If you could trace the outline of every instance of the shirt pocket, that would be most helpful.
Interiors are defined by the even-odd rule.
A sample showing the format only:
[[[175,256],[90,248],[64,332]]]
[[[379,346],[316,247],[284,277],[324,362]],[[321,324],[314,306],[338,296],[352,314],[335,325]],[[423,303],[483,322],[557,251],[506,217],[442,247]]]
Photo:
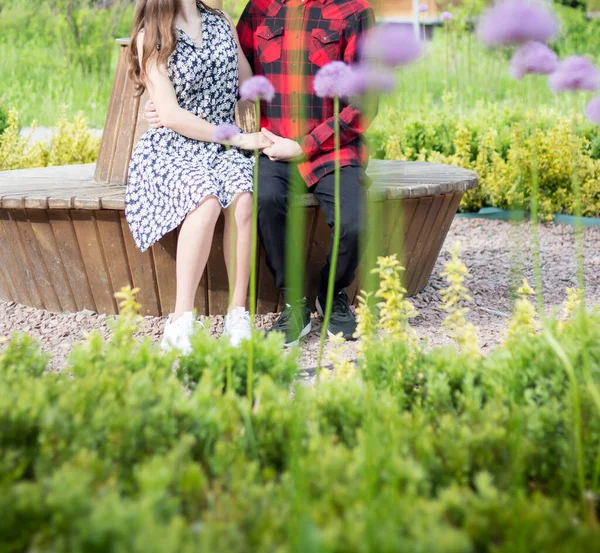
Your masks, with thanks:
[[[312,32],[309,44],[309,60],[314,64],[321,67],[332,61],[336,61],[341,59],[341,33],[335,30],[315,29]]]
[[[282,53],[283,27],[271,27],[262,25],[258,27],[256,31],[257,50],[258,56],[262,64],[269,64],[280,60]]]

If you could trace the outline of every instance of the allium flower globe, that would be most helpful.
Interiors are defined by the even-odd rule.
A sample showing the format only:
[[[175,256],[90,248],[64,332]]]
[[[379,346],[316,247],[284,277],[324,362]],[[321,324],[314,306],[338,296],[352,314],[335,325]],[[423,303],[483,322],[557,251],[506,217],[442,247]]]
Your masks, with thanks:
[[[383,65],[393,68],[409,64],[419,58],[422,52],[420,43],[411,29],[397,23],[387,23],[379,25],[367,35],[362,45],[361,52],[361,57],[363,61],[373,64],[376,66]]]
[[[596,91],[600,85],[600,72],[589,59],[581,56],[570,56],[560,63],[557,69],[551,76],[549,80],[550,88],[556,93],[566,91]]]
[[[429,11],[429,5],[427,4],[421,3],[419,6],[419,12],[423,13]]]
[[[546,4],[538,0],[504,0],[495,4],[484,13],[480,21],[477,31],[478,36],[483,43],[490,47],[522,44],[529,41],[545,42],[557,36],[559,31],[559,24],[557,18]]]
[[[585,114],[589,120],[593,123],[600,125],[600,96],[592,99],[588,104],[585,109]]]
[[[324,66],[316,73],[313,86],[315,93],[322,98],[335,98],[333,97],[344,98],[350,96],[349,83],[351,76],[351,70],[349,66],[341,61],[333,61]]]
[[[275,90],[273,86],[267,78],[263,76],[254,76],[243,83],[240,88],[240,96],[242,100],[254,101],[259,100],[265,100],[269,102],[272,101],[275,95]]]
[[[216,142],[220,142],[229,140],[240,133],[240,129],[236,125],[230,124],[223,124],[218,126],[215,130],[213,134],[213,138]]]
[[[558,66],[558,55],[544,44],[537,42],[528,42],[515,52],[510,63],[510,73],[516,79],[521,79],[528,74],[535,74],[548,75],[554,72]]]
[[[396,85],[396,80],[393,73],[389,71],[381,71],[364,64],[351,67],[350,76],[348,82],[348,94],[350,97],[357,96],[362,96],[368,93],[388,93],[393,91]]]
[[[451,21],[453,20],[453,15],[451,12],[445,11],[441,13],[440,17],[442,22]]]

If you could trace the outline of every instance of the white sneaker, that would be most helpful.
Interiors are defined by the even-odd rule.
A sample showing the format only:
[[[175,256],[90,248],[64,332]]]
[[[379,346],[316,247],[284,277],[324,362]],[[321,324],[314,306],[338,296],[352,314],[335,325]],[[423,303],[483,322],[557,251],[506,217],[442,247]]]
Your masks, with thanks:
[[[228,312],[225,318],[224,325],[223,336],[229,337],[230,342],[234,347],[238,347],[242,341],[251,339],[252,333],[249,312],[243,307],[237,307]]]
[[[179,350],[182,354],[187,355],[192,352],[192,347],[190,341],[190,337],[199,327],[204,328],[203,324],[195,318],[193,312],[184,312],[175,322],[171,322],[172,316],[170,316],[165,325],[163,336],[161,343],[161,349],[164,351],[169,351],[173,349]]]

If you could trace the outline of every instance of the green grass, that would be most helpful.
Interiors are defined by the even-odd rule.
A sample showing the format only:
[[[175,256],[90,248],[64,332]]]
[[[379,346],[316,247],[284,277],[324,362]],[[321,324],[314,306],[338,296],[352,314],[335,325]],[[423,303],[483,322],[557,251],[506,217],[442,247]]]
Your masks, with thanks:
[[[93,128],[101,128],[104,123],[112,85],[112,76],[118,54],[118,47],[111,42],[107,47],[111,50],[111,68],[102,79],[97,72],[85,70],[79,65],[69,63],[68,58],[57,42],[51,13],[43,3],[39,8],[14,0],[0,14],[0,92],[6,107],[18,110],[23,124],[28,125],[34,120],[40,125],[49,126],[55,124],[60,110],[64,109],[68,117],[82,110]],[[433,43],[427,45],[426,55],[419,63],[400,72],[398,90],[393,96],[384,100],[384,104],[400,112],[420,110],[425,117],[440,104],[444,94],[452,93],[457,110],[468,112],[476,108],[480,102],[524,103],[527,97],[524,84],[513,80],[508,73],[509,52],[489,52],[481,47],[473,35],[451,33],[448,37],[443,30],[437,29]],[[576,53],[598,54],[600,50],[600,20],[587,23],[583,13],[564,8],[559,10],[563,21],[563,35],[556,47],[561,56]],[[536,79],[531,91],[537,105],[551,105],[565,111],[569,105],[568,99],[555,97],[548,88],[545,79]],[[225,0],[225,10],[235,18],[239,17],[244,3],[239,0]],[[129,11],[118,26],[115,36],[126,36],[131,18]],[[93,50],[94,42],[81,46]]]
[[[55,125],[62,108],[70,120],[78,111],[83,111],[88,118],[90,126],[97,128],[103,127],[112,85],[112,79],[100,82],[96,75],[87,74],[79,68],[70,68],[61,58],[58,49],[43,45],[29,44],[26,49],[14,44],[0,43],[0,58],[11,62],[0,66],[0,97],[4,97],[4,103],[9,109],[13,108],[17,110],[24,125],[29,125],[34,121],[43,126]]]

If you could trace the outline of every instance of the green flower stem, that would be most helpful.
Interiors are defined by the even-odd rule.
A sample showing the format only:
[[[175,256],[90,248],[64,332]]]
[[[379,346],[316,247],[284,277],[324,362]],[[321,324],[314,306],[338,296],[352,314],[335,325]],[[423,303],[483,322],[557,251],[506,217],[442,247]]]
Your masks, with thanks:
[[[235,223],[235,216],[231,222],[231,231],[229,252],[225,252],[229,257],[229,261],[228,265],[229,269],[228,274],[229,291],[228,296],[228,306],[232,306],[233,291],[235,280],[235,263],[236,259],[235,254],[235,249],[237,230]],[[225,143],[225,149],[227,153],[230,149],[230,145]]]
[[[251,259],[250,282],[250,317],[253,325],[255,324],[257,296],[257,257],[258,235],[258,191],[259,151],[257,148],[254,152],[255,163],[253,177],[253,199],[252,222]],[[254,358],[254,342],[252,339],[249,350],[247,374],[247,395],[250,402],[252,402],[253,372]],[[255,100],[256,126],[256,132],[260,132],[260,99]]]
[[[340,202],[340,182],[341,178],[340,161],[340,106],[339,97],[334,97],[334,131],[335,163],[334,184],[335,188],[334,203],[335,201],[334,232],[326,304],[319,348],[317,368],[317,377],[320,376],[324,346],[327,335],[327,330],[331,317],[333,301],[335,281],[341,231],[340,226],[341,213]]]
[[[574,202],[574,213],[576,218],[575,227],[575,235],[577,266],[577,277],[579,289],[583,292],[585,285],[584,254],[584,244],[582,214],[581,192],[579,178],[579,149],[577,146],[578,127],[577,122],[577,116],[580,111],[579,95],[576,91],[573,95],[573,107],[574,111],[572,119],[572,126],[573,142],[572,146],[573,154],[572,187]]]
[[[535,134],[537,130],[536,115],[536,110],[533,87],[533,77],[527,77],[528,102],[528,106],[532,114],[532,129],[531,140],[532,146],[531,189],[530,206],[531,216],[532,248],[534,283],[536,294],[538,313],[539,317],[542,317],[544,312],[543,285],[541,266],[539,232],[538,202],[539,192],[539,173],[537,147]]]

